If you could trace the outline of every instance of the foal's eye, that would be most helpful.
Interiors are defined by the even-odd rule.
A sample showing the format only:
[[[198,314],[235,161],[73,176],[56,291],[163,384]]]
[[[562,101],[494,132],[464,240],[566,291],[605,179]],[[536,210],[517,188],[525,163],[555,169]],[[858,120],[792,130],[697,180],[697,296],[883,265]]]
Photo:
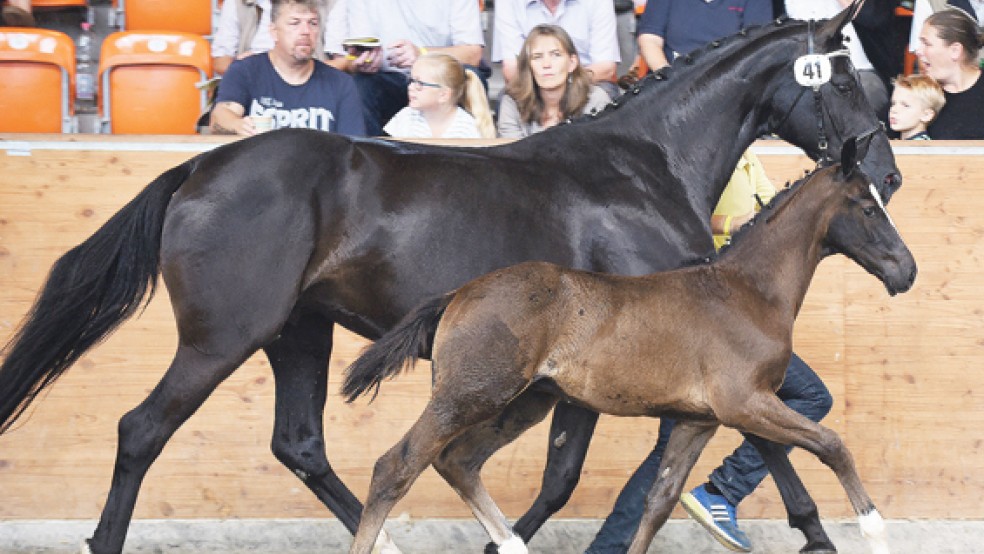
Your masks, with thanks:
[[[867,217],[870,217],[874,215],[876,211],[875,207],[864,207],[862,210],[864,215]]]

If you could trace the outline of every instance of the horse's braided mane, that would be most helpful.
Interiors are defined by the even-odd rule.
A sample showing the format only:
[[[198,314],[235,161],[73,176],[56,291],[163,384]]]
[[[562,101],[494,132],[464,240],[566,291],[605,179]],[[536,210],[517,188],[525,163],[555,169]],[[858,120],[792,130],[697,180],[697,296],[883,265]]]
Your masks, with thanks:
[[[620,95],[611,100],[604,108],[566,120],[562,124],[572,124],[592,120],[601,115],[615,110],[635,96],[648,89],[667,81],[675,74],[692,65],[709,53],[734,42],[748,38],[750,34],[760,29],[773,25],[780,26],[791,20],[787,15],[783,15],[768,24],[751,26],[731,36],[709,42],[700,48],[688,54],[675,58],[670,65],[649,73],[641,78]]]

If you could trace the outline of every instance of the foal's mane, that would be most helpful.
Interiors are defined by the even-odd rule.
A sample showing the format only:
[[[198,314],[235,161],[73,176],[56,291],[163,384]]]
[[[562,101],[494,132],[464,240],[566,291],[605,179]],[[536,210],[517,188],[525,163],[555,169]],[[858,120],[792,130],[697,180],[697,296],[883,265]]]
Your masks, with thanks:
[[[785,186],[777,192],[775,196],[747,223],[740,228],[731,238],[730,242],[722,247],[711,260],[719,258],[746,235],[761,221],[767,221],[782,211],[790,202],[795,195],[810,178],[824,167],[819,167],[806,173],[799,179],[791,183],[787,182]]]

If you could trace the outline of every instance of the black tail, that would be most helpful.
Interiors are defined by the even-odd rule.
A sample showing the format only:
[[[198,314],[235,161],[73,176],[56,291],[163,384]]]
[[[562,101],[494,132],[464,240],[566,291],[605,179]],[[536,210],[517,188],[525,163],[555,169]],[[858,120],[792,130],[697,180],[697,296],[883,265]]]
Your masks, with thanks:
[[[162,174],[85,241],[62,256],[51,269],[44,287],[18,331],[3,349],[4,359],[0,368],[0,434],[8,430],[37,396],[57,379],[87,350],[105,338],[138,309],[143,298],[154,296],[159,270],[159,254],[164,216],[172,195],[190,175],[197,164],[197,157]]]
[[[436,329],[445,310],[456,294],[453,292],[446,295],[434,298],[419,306],[402,319],[397,325],[364,351],[359,358],[346,369],[342,392],[347,402],[351,402],[373,388],[373,400],[383,379],[394,377],[406,368],[412,367],[421,354],[428,351]]]

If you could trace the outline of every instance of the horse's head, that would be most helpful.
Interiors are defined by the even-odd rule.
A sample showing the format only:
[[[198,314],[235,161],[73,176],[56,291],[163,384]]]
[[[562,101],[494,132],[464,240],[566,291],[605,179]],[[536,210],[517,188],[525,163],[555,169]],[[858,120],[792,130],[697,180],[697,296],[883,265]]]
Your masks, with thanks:
[[[860,168],[869,146],[870,135],[857,139],[847,139],[842,149],[840,169],[829,178],[836,181],[833,186],[839,187],[843,200],[829,222],[823,245],[823,254],[842,253],[881,280],[891,295],[908,290],[914,282],[917,270],[914,258],[902,239],[886,209],[881,195],[869,178]]]
[[[856,1],[833,19],[817,22],[790,22],[803,31],[795,35],[796,48],[786,48],[784,55],[789,56],[788,71],[782,71],[771,99],[772,104],[767,129],[803,149],[810,157],[822,163],[840,152],[847,138],[875,131],[869,155],[863,161],[862,168],[872,179],[886,203],[901,184],[901,177],[886,135],[863,93],[859,79],[845,48],[841,31],[860,8],[860,1]]]

